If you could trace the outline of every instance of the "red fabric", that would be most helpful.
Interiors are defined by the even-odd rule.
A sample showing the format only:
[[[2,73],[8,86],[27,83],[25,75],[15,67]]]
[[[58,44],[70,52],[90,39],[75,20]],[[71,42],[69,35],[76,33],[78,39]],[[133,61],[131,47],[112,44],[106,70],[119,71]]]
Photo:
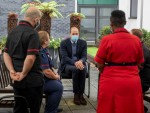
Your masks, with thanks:
[[[105,66],[103,72],[100,77],[99,85],[97,113],[144,113],[143,103],[143,99],[141,85],[140,78],[138,74],[138,67],[136,66]],[[103,37],[97,53],[95,57],[95,61],[101,64],[103,64],[106,62],[113,62],[118,63],[129,62],[127,63],[133,62],[137,62],[137,64],[144,62],[142,47],[140,41],[137,37],[130,34],[123,28],[119,28],[113,34]]]
[[[27,52],[39,52],[39,49],[28,49]]]

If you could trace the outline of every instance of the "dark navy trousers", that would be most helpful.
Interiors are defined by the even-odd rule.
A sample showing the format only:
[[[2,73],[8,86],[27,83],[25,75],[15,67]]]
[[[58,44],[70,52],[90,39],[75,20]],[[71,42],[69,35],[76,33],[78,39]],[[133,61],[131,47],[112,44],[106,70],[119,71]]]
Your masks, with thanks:
[[[85,68],[82,70],[77,69],[75,66],[71,65],[66,65],[65,69],[65,73],[69,73],[67,74],[71,73],[72,74],[73,86],[73,92],[76,94],[80,93],[78,94],[83,94],[85,89],[85,85],[86,73],[86,68]]]
[[[52,80],[48,79],[50,80],[45,80],[44,91],[45,94],[48,95],[48,102],[46,103],[45,112],[46,113],[57,113],[57,111],[62,95],[63,91],[63,87],[61,81],[59,80]]]

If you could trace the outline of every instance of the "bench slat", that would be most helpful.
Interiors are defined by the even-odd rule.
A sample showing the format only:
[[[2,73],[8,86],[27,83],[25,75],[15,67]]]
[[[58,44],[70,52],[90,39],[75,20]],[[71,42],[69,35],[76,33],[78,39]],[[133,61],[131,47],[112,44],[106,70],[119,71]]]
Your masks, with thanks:
[[[14,92],[13,93],[13,88],[9,87],[7,87],[8,85],[12,86],[9,84],[12,84],[12,80],[11,80],[9,72],[6,67],[4,62],[0,61],[0,94],[4,94],[9,93],[13,94]],[[12,100],[1,100],[0,103],[0,108],[12,108],[14,106],[14,102],[16,101]],[[44,94],[43,95],[43,99],[44,97],[46,102],[48,97],[48,96]]]
[[[7,68],[6,67],[4,62],[0,62],[0,88],[4,88],[7,87],[11,82],[12,84],[12,80],[11,80],[9,72]]]

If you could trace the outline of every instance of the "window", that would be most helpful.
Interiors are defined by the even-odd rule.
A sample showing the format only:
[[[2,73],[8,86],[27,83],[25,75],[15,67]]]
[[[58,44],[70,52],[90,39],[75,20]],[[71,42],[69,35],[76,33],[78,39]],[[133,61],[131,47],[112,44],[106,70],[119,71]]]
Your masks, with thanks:
[[[99,8],[99,21],[98,19],[99,26],[98,27],[100,32],[100,28],[101,29],[105,26],[109,26],[110,24],[110,20],[111,12],[117,8],[114,7],[106,7],[102,8]]]
[[[84,14],[86,17],[86,18],[81,21],[81,31],[80,36],[82,37],[86,37],[88,41],[93,40],[94,37],[94,40],[96,36],[95,31],[96,30],[95,23],[96,9],[94,8],[85,7],[81,7],[80,10],[80,12]]]
[[[138,0],[131,0],[130,7],[130,18],[135,18],[136,20],[137,16],[137,12]]]
[[[96,41],[99,35],[99,33],[100,29],[104,27],[105,26],[111,25],[110,24],[110,16],[112,11],[116,9],[117,9],[117,5],[79,5],[79,12],[83,13],[86,17],[86,18],[81,21],[81,27],[80,36],[82,37],[86,37],[86,40],[89,41]]]
[[[95,8],[81,8],[81,11],[84,15],[89,16],[95,16]]]

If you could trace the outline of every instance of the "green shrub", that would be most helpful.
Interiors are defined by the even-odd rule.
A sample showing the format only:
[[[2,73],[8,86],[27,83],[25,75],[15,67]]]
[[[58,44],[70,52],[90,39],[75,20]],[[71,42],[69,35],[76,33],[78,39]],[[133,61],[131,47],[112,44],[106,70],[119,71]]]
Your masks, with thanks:
[[[143,35],[143,39],[142,37],[143,42],[147,45],[148,48],[150,48],[150,32],[146,31],[148,30],[142,29]]]
[[[61,38],[57,38],[51,37],[50,39],[50,43],[49,48],[51,48],[58,49],[56,48],[60,47],[61,40],[63,40]]]
[[[104,36],[112,33],[110,26],[105,26],[100,30],[100,34],[99,39],[100,39]]]
[[[93,57],[95,57],[98,49],[97,47],[88,47],[87,49],[87,53]]]
[[[0,41],[0,49],[3,50],[6,44],[7,37],[5,36],[1,36]]]

